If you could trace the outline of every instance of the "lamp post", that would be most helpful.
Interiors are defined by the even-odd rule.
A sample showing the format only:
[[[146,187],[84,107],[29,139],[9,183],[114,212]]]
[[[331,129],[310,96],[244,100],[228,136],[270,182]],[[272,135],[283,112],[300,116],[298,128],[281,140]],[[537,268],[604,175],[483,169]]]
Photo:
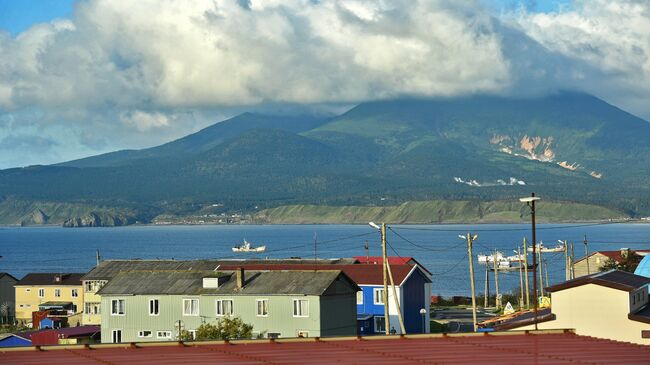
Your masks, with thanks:
[[[425,317],[427,312],[425,308],[421,308],[419,312],[421,314],[422,320],[422,333],[426,333],[425,321]]]
[[[520,198],[520,202],[524,202],[530,207],[531,211],[532,237],[532,255],[533,267],[535,273],[537,266],[536,255],[536,241],[535,218],[535,202],[541,199],[535,196],[535,193],[533,192],[530,197]],[[537,285],[537,278],[536,273],[533,276],[534,281],[533,285],[534,291],[534,324],[535,330],[538,330],[538,326],[537,322],[538,318],[538,308]]]

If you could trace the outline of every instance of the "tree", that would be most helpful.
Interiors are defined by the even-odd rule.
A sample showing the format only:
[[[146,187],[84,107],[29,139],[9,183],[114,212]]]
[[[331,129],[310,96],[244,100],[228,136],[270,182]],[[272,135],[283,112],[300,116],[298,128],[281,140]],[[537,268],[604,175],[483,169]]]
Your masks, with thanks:
[[[634,272],[640,262],[641,257],[637,255],[630,251],[627,255],[623,255],[622,261],[618,262],[610,258],[607,259],[604,263],[599,269],[601,271],[615,270],[619,270],[629,272]]]
[[[247,339],[252,337],[252,332],[253,326],[245,323],[238,317],[225,317],[214,324],[210,323],[206,323],[199,326],[196,331],[196,336],[195,340],[220,340],[243,339]],[[192,340],[191,334],[187,331],[183,331],[181,335],[181,340]]]

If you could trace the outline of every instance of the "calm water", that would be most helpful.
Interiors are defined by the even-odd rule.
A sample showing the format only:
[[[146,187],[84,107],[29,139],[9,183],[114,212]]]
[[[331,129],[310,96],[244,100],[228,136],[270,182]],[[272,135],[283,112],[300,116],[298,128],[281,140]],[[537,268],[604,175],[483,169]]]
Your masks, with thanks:
[[[127,258],[173,258],[177,259],[266,257],[273,258],[298,257],[314,258],[314,235],[317,240],[317,256],[323,258],[365,256],[364,241],[369,241],[369,255],[380,255],[380,234],[366,225],[252,225],[247,226],[135,226],[111,228],[0,227],[0,272],[8,272],[19,278],[30,272],[86,272],[95,265],[95,250],[99,249],[103,259]],[[480,236],[474,247],[477,289],[482,293],[484,285],[484,267],[476,263],[476,254],[487,253],[496,248],[510,256],[524,236],[530,237],[530,225],[395,225],[388,231],[389,255],[413,256],[434,274],[433,293],[445,295],[468,295],[470,289],[466,245],[457,235],[468,231],[477,232]],[[583,235],[587,235],[590,251],[622,248],[650,249],[650,224],[610,224],[606,225],[538,225],[537,237],[548,246],[555,246],[558,239],[575,242],[576,258],[584,255]],[[551,284],[564,280],[564,253],[543,254],[548,264],[548,273]],[[267,252],[263,254],[232,254],[231,247],[245,238],[254,244],[267,244]],[[501,291],[517,288],[519,284],[518,271],[500,274]]]

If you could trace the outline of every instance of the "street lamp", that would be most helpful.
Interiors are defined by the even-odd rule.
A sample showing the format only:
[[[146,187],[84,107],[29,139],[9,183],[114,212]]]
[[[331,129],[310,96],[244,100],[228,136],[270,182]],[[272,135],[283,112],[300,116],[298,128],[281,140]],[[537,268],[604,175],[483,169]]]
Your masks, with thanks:
[[[425,308],[421,308],[419,312],[421,314],[422,320],[422,333],[426,333],[425,326],[425,317],[427,312]]]
[[[535,218],[535,202],[541,199],[535,196],[535,193],[533,192],[530,197],[519,198],[519,201],[526,203],[530,207],[531,211],[532,237],[532,256],[534,272],[538,271],[537,270],[536,251],[536,241]],[[537,275],[535,274],[533,275],[534,281],[533,285],[534,289],[534,325],[536,331],[538,328],[537,322],[538,318]]]

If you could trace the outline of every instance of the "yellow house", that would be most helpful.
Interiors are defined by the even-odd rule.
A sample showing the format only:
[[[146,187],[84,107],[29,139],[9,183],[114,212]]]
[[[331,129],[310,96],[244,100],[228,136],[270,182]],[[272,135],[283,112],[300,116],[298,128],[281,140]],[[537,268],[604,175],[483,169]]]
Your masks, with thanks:
[[[26,325],[32,323],[32,312],[39,311],[39,307],[47,309],[57,309],[59,314],[68,317],[80,314],[83,308],[83,290],[81,278],[84,274],[78,273],[29,273],[14,285],[15,291],[15,300],[16,320]],[[68,323],[72,326],[76,325],[76,323]]]
[[[538,317],[538,329],[574,329],[576,334],[586,336],[650,345],[650,311],[648,287],[650,283],[650,278],[615,270],[580,277],[548,288],[546,290],[551,293],[551,315],[544,314]],[[531,316],[527,315],[523,320],[505,322],[494,327],[495,330],[527,330],[534,329]]]

